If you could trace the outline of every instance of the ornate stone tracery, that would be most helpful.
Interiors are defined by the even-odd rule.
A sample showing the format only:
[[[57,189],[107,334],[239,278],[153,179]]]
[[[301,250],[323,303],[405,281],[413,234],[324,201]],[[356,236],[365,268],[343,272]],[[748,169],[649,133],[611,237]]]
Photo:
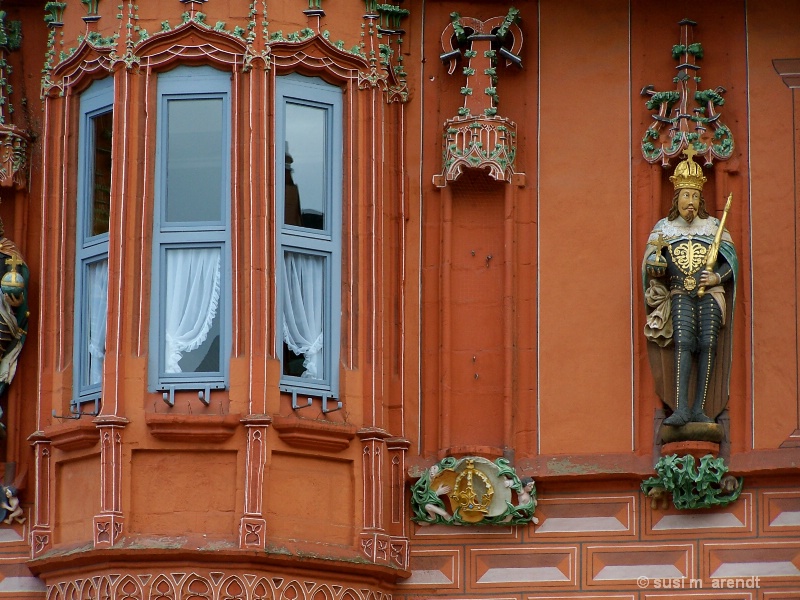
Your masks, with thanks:
[[[468,62],[461,70],[467,81],[461,90],[465,102],[456,116],[445,122],[442,174],[434,175],[434,186],[444,187],[448,181],[456,181],[465,168],[488,169],[490,176],[496,180],[510,182],[514,174],[517,143],[516,123],[498,114],[497,65],[503,59],[507,66],[523,67],[520,52],[524,40],[518,24],[519,11],[512,7],[505,17],[494,17],[485,21],[452,13],[451,22],[443,31],[441,41],[444,52],[440,58],[449,65],[448,73],[453,74],[462,55]]]
[[[300,580],[286,578],[277,573],[254,572],[234,573],[216,570],[183,572],[172,570],[163,572],[153,571],[144,571],[133,574],[110,572],[92,578],[65,580],[48,585],[46,599],[51,600],[70,600],[87,598],[117,598],[121,600],[196,600],[200,598],[208,600],[330,600],[391,600],[392,596],[379,589],[362,586],[336,585],[304,578]]]
[[[707,167],[713,163],[713,159],[726,160],[731,157],[734,147],[733,133],[721,120],[717,109],[724,104],[723,95],[727,90],[720,86],[714,89],[699,90],[701,79],[698,74],[701,68],[695,61],[704,57],[702,44],[694,41],[693,32],[696,22],[684,18],[679,24],[681,28],[681,42],[672,48],[672,56],[679,63],[676,67],[678,73],[672,81],[677,85],[675,90],[657,92],[652,84],[642,88],[641,95],[650,97],[646,108],[659,111],[652,116],[654,122],[647,128],[641,143],[643,157],[650,163],[660,162],[666,168],[673,157],[680,156],[691,144],[699,156],[704,156]],[[697,104],[691,109],[692,102]]]
[[[5,11],[0,11],[0,187],[14,187],[19,190],[27,187],[28,159],[30,138],[28,134],[11,122],[11,117],[14,110],[10,97],[12,90],[9,80],[12,70],[8,62],[8,56],[10,52],[19,48],[21,40],[21,21],[7,21]]]

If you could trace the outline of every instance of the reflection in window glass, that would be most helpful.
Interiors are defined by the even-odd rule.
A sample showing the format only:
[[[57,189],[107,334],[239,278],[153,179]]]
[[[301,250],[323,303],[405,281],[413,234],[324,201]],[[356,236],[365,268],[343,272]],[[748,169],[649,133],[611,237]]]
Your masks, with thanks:
[[[218,222],[222,220],[223,175],[226,168],[223,152],[223,100],[219,98],[206,99],[173,99],[168,102],[168,117],[166,180],[166,222]]]
[[[325,130],[326,110],[319,108],[300,104],[286,103],[285,111],[285,224],[325,230],[325,151],[326,147]]]
[[[113,124],[113,112],[107,112],[91,119],[93,132],[93,170],[90,180],[92,190],[90,236],[108,233],[109,229],[110,196],[111,186],[111,159]]]

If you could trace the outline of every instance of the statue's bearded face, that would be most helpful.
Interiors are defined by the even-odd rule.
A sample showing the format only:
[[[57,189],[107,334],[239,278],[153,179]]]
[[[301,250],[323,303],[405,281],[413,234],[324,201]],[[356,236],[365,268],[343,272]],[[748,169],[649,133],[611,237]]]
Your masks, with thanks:
[[[679,190],[678,200],[677,202],[679,214],[686,222],[691,223],[698,214],[700,203],[700,191],[695,189],[687,188],[683,188]]]

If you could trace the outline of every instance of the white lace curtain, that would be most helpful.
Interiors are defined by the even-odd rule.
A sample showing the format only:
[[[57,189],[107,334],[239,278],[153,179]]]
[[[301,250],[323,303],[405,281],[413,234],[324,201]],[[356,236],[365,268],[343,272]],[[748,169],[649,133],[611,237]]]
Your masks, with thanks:
[[[108,260],[104,259],[89,264],[87,268],[88,309],[88,364],[87,373],[89,385],[101,384],[102,379],[102,370],[106,347],[106,332],[108,289]]]
[[[219,248],[187,248],[166,250],[165,339],[165,365],[164,369],[166,373],[181,373],[179,362],[184,353],[193,351],[203,344],[216,316],[220,293],[221,257]]]
[[[286,252],[284,262],[284,278],[283,319],[284,341],[293,353],[304,356],[304,378],[324,379],[323,345],[324,277],[325,258],[320,256],[298,253]]]

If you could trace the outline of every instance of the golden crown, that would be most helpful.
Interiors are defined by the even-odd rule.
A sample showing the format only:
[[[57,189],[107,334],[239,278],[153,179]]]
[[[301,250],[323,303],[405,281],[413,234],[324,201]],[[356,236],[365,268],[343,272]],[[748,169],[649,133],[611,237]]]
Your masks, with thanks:
[[[673,175],[669,178],[673,183],[675,189],[691,188],[702,191],[703,185],[708,179],[703,175],[702,167],[693,161],[693,156],[697,154],[691,145],[684,153],[687,159],[679,163],[676,168]]]

